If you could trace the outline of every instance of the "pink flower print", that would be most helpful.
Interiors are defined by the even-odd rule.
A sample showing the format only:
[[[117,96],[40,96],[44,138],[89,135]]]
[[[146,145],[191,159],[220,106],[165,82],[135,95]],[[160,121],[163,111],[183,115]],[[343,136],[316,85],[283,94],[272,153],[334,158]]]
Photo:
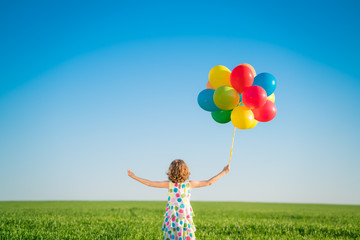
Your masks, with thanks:
[[[190,218],[190,215],[185,216],[188,218]]]
[[[178,236],[181,236],[181,232],[180,233],[179,231]]]
[[[183,209],[180,209],[179,212],[182,213],[184,212]]]
[[[180,195],[178,192],[176,195],[177,198],[181,196]]]
[[[172,221],[175,222],[175,217],[174,218],[173,216]]]
[[[179,186],[178,185],[178,183],[175,183],[175,187]]]
[[[191,240],[189,236],[188,237],[187,235],[186,240]]]

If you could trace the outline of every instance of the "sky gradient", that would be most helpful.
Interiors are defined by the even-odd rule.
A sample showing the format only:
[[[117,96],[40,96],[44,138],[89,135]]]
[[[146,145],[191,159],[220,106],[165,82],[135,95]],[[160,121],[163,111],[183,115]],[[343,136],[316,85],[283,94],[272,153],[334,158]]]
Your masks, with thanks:
[[[0,9],[0,25],[3,35],[0,39],[0,109],[0,200],[166,200],[166,190],[148,188],[127,177],[126,170],[130,167],[138,176],[154,180],[166,180],[165,172],[174,158],[183,158],[191,169],[190,179],[197,180],[207,179],[218,173],[228,162],[232,133],[232,124],[221,125],[214,122],[209,114],[196,105],[197,94],[206,86],[208,72],[213,66],[221,64],[231,69],[243,62],[253,65],[257,73],[270,72],[277,78],[276,103],[278,114],[272,122],[258,124],[254,130],[236,131],[231,172],[211,187],[193,190],[192,200],[335,203],[360,204],[360,193],[358,189],[360,181],[359,120],[358,94],[360,89],[359,54],[360,28],[359,5],[356,1],[304,3],[299,4],[274,2],[241,3],[228,1],[220,4],[215,2],[148,3],[144,2],[80,2],[73,3],[36,1],[25,3],[2,1]]]

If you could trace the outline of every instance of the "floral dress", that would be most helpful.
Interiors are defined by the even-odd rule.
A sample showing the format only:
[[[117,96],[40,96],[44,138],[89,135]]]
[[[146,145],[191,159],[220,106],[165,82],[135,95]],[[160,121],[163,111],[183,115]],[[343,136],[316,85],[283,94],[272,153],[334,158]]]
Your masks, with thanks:
[[[162,227],[162,231],[164,231],[164,240],[195,240],[195,233],[196,229],[192,217],[196,215],[193,212],[190,202],[190,198],[191,194],[190,189],[190,185],[189,181],[186,181],[182,183],[177,183],[169,182],[168,199],[164,221]]]

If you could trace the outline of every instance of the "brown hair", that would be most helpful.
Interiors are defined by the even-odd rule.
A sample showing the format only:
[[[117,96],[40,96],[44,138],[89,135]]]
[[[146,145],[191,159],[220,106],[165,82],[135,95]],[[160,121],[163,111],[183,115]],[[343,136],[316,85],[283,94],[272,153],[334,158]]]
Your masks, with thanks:
[[[172,161],[169,167],[169,169],[167,173],[168,177],[169,180],[174,183],[181,183],[188,179],[190,172],[186,164],[183,160],[179,159],[175,159],[177,160]]]

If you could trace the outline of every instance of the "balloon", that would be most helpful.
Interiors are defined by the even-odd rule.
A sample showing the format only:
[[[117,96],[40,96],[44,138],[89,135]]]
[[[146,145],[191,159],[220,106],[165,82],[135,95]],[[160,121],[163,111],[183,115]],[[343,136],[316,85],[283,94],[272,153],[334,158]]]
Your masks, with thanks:
[[[214,89],[211,85],[209,81],[208,80],[206,87],[206,89]]]
[[[271,95],[267,97],[267,100],[269,100],[274,103],[275,101],[275,95],[273,92]]]
[[[262,87],[258,86],[250,86],[243,91],[242,101],[246,107],[250,109],[257,108],[258,108],[264,105],[267,100],[267,97],[266,92]]]
[[[232,110],[219,110],[221,111],[217,111],[211,112],[212,117],[216,122],[224,124],[224,123],[228,123],[231,119],[231,114]]]
[[[258,122],[255,118],[252,122],[252,124],[248,129],[254,128],[258,123]]]
[[[234,88],[240,93],[242,93],[246,87],[250,87],[252,85],[254,80],[254,76],[252,70],[248,67],[244,65],[238,65],[240,66],[235,67],[231,73],[230,77],[230,81],[233,88]]]
[[[213,89],[205,89],[199,93],[197,100],[200,107],[206,111],[217,111],[221,110],[215,105],[213,98],[215,90]]]
[[[269,96],[275,91],[276,87],[276,80],[274,76],[272,74],[268,73],[260,73],[254,78],[254,82],[253,85],[256,85],[261,87],[264,88],[267,94],[267,96]]]
[[[260,108],[252,109],[252,111],[254,114],[255,119],[261,122],[266,122],[270,121],[276,116],[277,110],[275,104],[269,100],[267,100],[265,104],[261,107]]]
[[[236,106],[238,107],[234,108],[231,114],[231,120],[234,126],[240,129],[248,129],[252,128],[256,126],[257,122],[254,118],[254,115],[252,111],[244,106]]]
[[[230,110],[232,109],[239,104],[239,99],[240,97],[236,90],[234,88],[227,86],[221,86],[215,90],[215,92],[213,96],[215,105],[219,108],[223,110]]]
[[[239,65],[243,65],[248,67],[252,70],[254,78],[256,76],[256,72],[254,68],[252,67],[254,66],[250,66],[252,65],[245,63],[243,63]]]
[[[214,89],[216,89],[220,87],[225,85],[227,86],[231,86],[230,81],[230,76],[231,72],[227,67],[220,65],[219,65],[212,68],[209,73],[209,81],[211,85]]]

